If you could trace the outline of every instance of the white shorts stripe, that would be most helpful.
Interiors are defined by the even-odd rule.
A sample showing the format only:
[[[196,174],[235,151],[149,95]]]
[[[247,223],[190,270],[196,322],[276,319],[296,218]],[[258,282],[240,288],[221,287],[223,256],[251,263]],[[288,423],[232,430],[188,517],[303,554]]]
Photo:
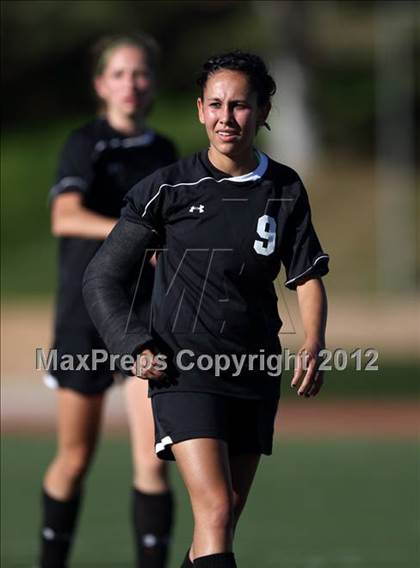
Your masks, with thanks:
[[[165,436],[160,442],[156,443],[155,448],[155,452],[158,453],[164,450],[166,446],[173,444],[173,441],[170,436]]]

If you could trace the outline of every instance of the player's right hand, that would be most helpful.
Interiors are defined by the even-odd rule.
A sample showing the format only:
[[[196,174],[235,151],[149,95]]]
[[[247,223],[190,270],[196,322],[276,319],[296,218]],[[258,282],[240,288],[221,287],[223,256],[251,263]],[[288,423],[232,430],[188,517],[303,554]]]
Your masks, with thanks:
[[[151,350],[146,349],[137,355],[136,362],[131,369],[132,374],[144,380],[160,380],[166,377],[166,375],[162,367],[162,360],[157,357]]]

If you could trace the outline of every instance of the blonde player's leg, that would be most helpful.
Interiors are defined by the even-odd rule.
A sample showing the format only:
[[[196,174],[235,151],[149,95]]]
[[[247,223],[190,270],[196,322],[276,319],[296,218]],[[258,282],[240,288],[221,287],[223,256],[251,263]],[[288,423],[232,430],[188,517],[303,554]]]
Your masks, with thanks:
[[[167,464],[155,455],[155,444],[154,427],[151,402],[147,395],[148,381],[137,378],[128,378],[125,385],[125,399],[130,431],[133,466],[133,484],[135,488],[146,493],[162,493],[169,489],[168,471]]]
[[[137,566],[143,568],[164,568],[167,564],[169,544],[173,521],[173,497],[170,489],[167,464],[155,455],[155,442],[154,427],[151,402],[147,395],[148,381],[137,378],[128,378],[125,385],[125,395],[131,441],[133,469],[132,517],[136,549]]]
[[[84,395],[70,389],[60,388],[57,392],[58,406],[57,429],[57,453],[47,470],[44,480],[44,489],[53,498],[64,501],[70,499],[78,490],[91,462],[95,449],[101,422],[104,394]]]
[[[85,395],[67,388],[61,388],[57,391],[58,405],[57,444],[57,453],[48,468],[43,481],[42,510],[42,526],[39,562],[40,568],[62,568],[66,566],[76,528],[81,501],[81,492],[82,484],[92,460],[100,427],[103,405],[104,394]]]

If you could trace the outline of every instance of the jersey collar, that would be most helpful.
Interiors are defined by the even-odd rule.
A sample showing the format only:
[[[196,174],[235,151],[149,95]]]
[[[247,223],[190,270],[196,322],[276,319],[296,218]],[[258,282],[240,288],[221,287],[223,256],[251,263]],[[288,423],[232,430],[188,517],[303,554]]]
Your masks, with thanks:
[[[240,176],[234,176],[226,178],[229,181],[237,183],[243,182],[256,181],[260,179],[265,173],[267,169],[268,165],[268,157],[263,153],[257,150],[258,160],[259,158],[259,163],[257,167],[254,171],[248,173]]]
[[[95,144],[95,149],[98,153],[109,147],[113,148],[117,148],[121,147],[125,148],[147,146],[151,145],[155,141],[156,134],[154,130],[147,128],[141,135],[135,136],[127,136],[113,128],[109,123],[105,117],[101,117],[100,120],[104,126],[105,130],[105,135]]]
[[[227,181],[237,183],[244,183],[253,181],[257,181],[262,178],[266,171],[268,167],[268,159],[267,155],[263,153],[258,150],[256,151],[258,156],[259,163],[256,169],[240,176],[229,176],[224,172],[215,168],[213,164],[209,161],[207,150],[204,150],[202,153],[203,160],[207,167],[218,181]]]
[[[135,137],[126,137],[122,139],[122,145],[125,147],[144,146],[148,146],[154,141],[155,137],[155,132],[151,129],[147,129],[143,134]]]

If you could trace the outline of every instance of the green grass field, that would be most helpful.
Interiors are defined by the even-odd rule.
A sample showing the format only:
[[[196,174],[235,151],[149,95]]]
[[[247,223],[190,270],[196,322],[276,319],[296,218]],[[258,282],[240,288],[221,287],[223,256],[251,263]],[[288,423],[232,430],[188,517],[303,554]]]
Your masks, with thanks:
[[[278,442],[273,456],[263,460],[237,535],[236,550],[239,568],[415,568],[420,559],[416,541],[419,521],[419,464],[416,444],[412,442],[382,442],[365,440],[337,441],[311,442],[285,440]],[[132,565],[132,548],[128,512],[130,477],[129,449],[127,439],[108,437],[101,444],[88,483],[84,510],[74,551],[72,567],[106,567],[125,568]],[[2,568],[32,566],[36,550],[39,521],[39,485],[45,466],[52,455],[54,444],[51,438],[27,438],[6,436],[3,441],[2,480]],[[177,523],[172,550],[171,568],[178,568],[189,542],[191,523],[188,499],[174,468],[173,473],[178,503]]]

